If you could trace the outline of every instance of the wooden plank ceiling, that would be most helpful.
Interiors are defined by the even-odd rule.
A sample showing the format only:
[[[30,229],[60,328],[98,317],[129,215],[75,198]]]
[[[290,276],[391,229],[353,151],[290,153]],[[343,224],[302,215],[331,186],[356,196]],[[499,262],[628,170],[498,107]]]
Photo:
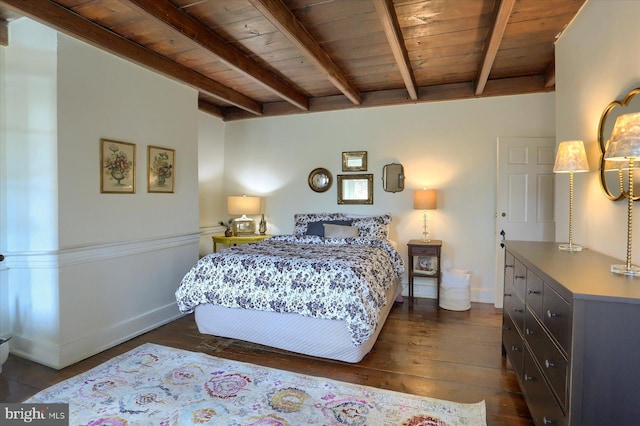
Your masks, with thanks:
[[[0,0],[0,44],[10,43],[6,27],[19,16],[27,16],[62,32],[184,83],[199,90],[199,109],[228,120],[354,108],[552,91],[554,87],[554,41],[580,9],[586,0],[126,0]]]

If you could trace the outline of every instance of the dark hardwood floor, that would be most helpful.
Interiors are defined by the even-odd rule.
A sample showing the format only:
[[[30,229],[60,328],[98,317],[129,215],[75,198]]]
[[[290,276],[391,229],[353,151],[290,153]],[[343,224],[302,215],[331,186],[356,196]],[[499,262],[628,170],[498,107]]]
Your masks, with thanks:
[[[61,370],[57,370],[11,355],[4,365],[0,380],[0,402],[19,402],[45,388],[94,367],[115,356],[147,342],[207,353],[214,356],[258,364],[270,367],[413,394],[467,403],[486,400],[488,425],[533,425],[531,418],[512,369],[501,355],[501,332],[502,312],[491,305],[474,303],[470,311],[456,312],[437,309],[435,300],[418,298],[395,304],[373,350],[358,365],[310,357],[241,341],[199,334],[191,314]]]

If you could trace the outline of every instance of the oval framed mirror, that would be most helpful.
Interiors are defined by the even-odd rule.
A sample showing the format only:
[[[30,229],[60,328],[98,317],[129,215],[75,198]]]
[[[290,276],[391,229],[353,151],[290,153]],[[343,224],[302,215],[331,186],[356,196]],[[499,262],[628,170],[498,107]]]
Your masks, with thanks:
[[[601,153],[600,160],[599,175],[601,187],[607,198],[614,201],[627,197],[629,193],[624,189],[629,187],[628,176],[628,166],[623,163],[608,161],[604,161],[604,155],[606,151],[608,142],[618,117],[624,114],[636,112],[640,112],[640,96],[635,96],[640,93],[640,88],[634,88],[621,100],[615,100],[608,104],[601,117],[598,128],[598,141]],[[640,200],[640,196],[636,196],[633,200]],[[635,178],[634,180],[634,186],[639,183]],[[634,173],[636,177],[639,173]]]
[[[312,170],[308,177],[308,182],[309,186],[313,191],[318,192],[324,192],[328,190],[332,184],[332,175],[327,169],[323,168],[317,168]]]

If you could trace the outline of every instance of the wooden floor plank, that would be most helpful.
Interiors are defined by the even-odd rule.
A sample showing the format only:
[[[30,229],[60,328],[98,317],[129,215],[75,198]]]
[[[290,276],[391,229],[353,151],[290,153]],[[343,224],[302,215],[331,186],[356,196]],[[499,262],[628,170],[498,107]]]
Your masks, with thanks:
[[[4,365],[0,380],[0,402],[19,402],[45,388],[96,366],[141,344],[149,342],[305,374],[396,391],[466,403],[484,400],[487,405],[487,425],[508,425],[521,426],[533,424],[513,371],[501,354],[501,331],[502,311],[487,304],[472,303],[471,311],[457,312],[437,309],[434,299],[418,298],[395,304],[373,350],[359,363],[353,364],[316,358],[238,340],[199,334],[193,315],[188,315],[78,363],[58,371],[12,355]]]

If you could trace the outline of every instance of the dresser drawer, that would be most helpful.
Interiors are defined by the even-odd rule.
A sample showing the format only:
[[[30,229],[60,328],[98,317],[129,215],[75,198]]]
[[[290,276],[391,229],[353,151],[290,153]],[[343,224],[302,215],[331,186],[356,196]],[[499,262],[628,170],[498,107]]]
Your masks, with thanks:
[[[514,270],[514,256],[506,250],[505,255],[505,261],[504,265],[505,269],[504,273],[505,281],[509,280],[507,281],[513,282]]]
[[[438,254],[439,247],[435,246],[420,246],[414,245],[410,247],[409,251],[409,255],[418,256],[437,256]]]
[[[509,314],[505,311],[503,311],[503,322],[502,343],[505,351],[518,377],[522,377],[523,369],[523,360],[524,344],[522,338]]]
[[[543,315],[543,294],[544,284],[542,280],[530,270],[527,271],[526,286],[526,297],[525,301],[527,306],[535,313],[537,317],[541,319]]]
[[[568,361],[543,329],[541,325],[528,308],[526,313],[525,322],[525,339],[546,378],[560,403],[563,408],[567,406]]]
[[[544,324],[554,338],[565,352],[569,353],[571,339],[572,321],[572,308],[570,304],[545,283],[544,289],[543,302],[543,315],[542,319]]]
[[[505,282],[505,290],[503,304],[503,310],[509,313],[521,334],[524,332],[525,308],[525,304],[511,283]]]
[[[541,372],[530,354],[527,350],[524,354],[523,390],[526,396],[530,413],[536,425],[566,425],[566,419],[563,412],[545,381]]]
[[[514,272],[513,283],[516,289],[524,300],[525,297],[526,285],[527,268],[520,262],[515,258],[514,265]]]

